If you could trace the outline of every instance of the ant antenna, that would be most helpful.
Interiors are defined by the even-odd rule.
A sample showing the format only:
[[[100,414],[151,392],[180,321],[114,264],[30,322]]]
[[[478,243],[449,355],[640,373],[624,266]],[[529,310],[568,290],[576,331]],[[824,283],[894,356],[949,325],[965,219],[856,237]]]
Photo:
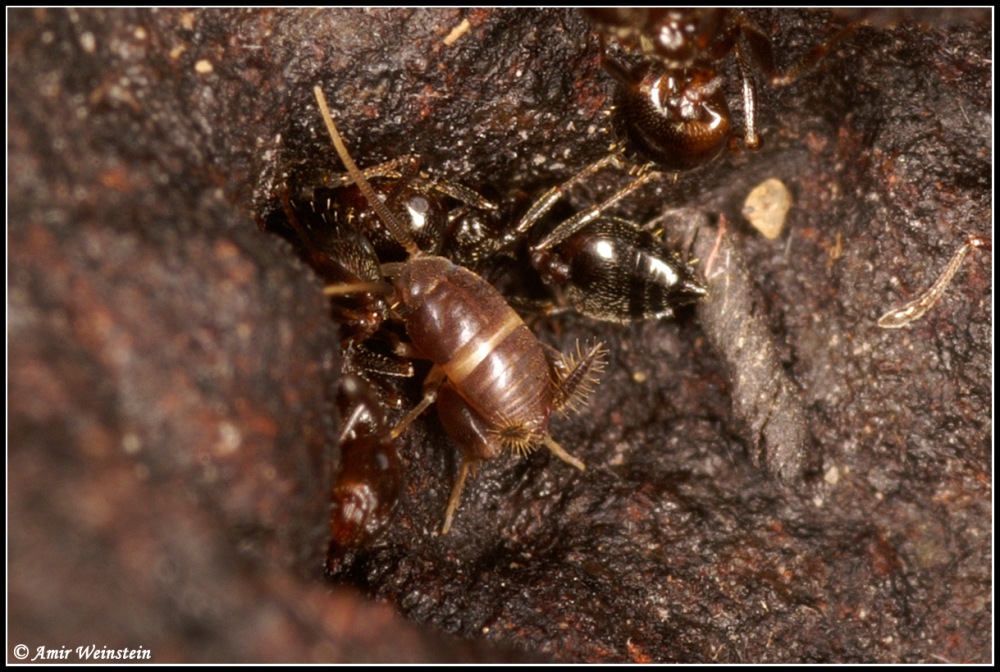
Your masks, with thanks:
[[[419,256],[421,253],[412,237],[396,216],[377,195],[364,175],[352,159],[335,125],[324,95],[320,87],[316,84],[314,91],[320,110],[335,148],[341,160],[347,169],[352,180],[357,186],[396,240],[404,247],[410,257]]]

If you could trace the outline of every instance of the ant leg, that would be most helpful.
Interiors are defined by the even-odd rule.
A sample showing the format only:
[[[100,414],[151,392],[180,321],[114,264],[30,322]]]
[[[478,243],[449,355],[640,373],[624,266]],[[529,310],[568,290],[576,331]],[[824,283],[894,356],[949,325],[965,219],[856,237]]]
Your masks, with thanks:
[[[498,206],[473,190],[461,184],[443,181],[438,181],[433,184],[433,188],[437,191],[476,209],[491,211],[497,210]]]
[[[572,308],[564,305],[560,305],[550,300],[533,299],[525,297],[513,296],[508,298],[508,302],[525,322],[532,326],[531,320],[542,319],[573,312]],[[559,352],[543,343],[543,348],[547,348],[558,354]]]
[[[780,73],[775,67],[770,40],[756,28],[745,22],[741,27],[740,42],[737,43],[737,52],[744,50],[753,60],[755,65],[770,78],[771,86],[780,87],[789,85],[816,69],[826,56],[846,38],[864,23],[853,23],[841,29],[829,39],[812,49],[786,71]]]
[[[711,219],[707,213],[702,210],[687,206],[682,206],[665,210],[647,222],[641,224],[641,228],[648,231],[664,244],[666,250],[679,250],[681,260],[688,265],[697,265],[697,258],[692,255],[695,240],[701,230],[711,224]]]
[[[564,183],[551,188],[533,203],[514,229],[504,237],[502,246],[507,247],[511,246],[521,239],[525,233],[533,227],[571,187],[610,164],[620,165],[621,158],[615,154],[609,154],[585,168]]]
[[[734,50],[738,69],[743,88],[744,129],[744,144],[751,149],[758,149],[760,145],[760,138],[757,132],[756,86],[751,74],[753,65],[768,76],[773,87],[780,87],[790,85],[816,68],[829,52],[854,30],[858,24],[853,24],[842,29],[830,39],[812,50],[785,72],[781,73],[777,71],[774,62],[772,46],[769,39],[755,27],[748,23],[742,23]]]
[[[530,249],[534,255],[542,252],[566,239],[600,216],[609,208],[652,180],[661,176],[659,171],[647,171],[604,201],[586,210],[579,212],[558,226],[541,241]],[[546,209],[547,210],[569,183],[561,187],[557,187],[560,191],[556,198],[552,198]],[[585,172],[606,161],[607,158],[587,168]],[[548,198],[552,190],[542,198]],[[576,177],[570,182],[576,182]]]
[[[350,357],[356,365],[366,371],[380,375],[396,378],[410,378],[414,376],[414,369],[411,362],[387,356],[369,349],[365,344],[355,344],[351,343],[345,352],[345,357]],[[405,357],[409,355],[400,355],[396,352],[396,356]]]
[[[760,145],[760,138],[757,132],[756,86],[751,74],[751,68],[746,51],[737,42],[735,49],[736,61],[742,83],[743,95],[744,123],[744,144],[751,149],[758,149]]]
[[[760,139],[757,132],[756,83],[751,74],[754,66],[773,80],[776,71],[774,61],[772,46],[769,38],[750,23],[744,21],[740,23],[734,44],[734,49],[737,66],[743,87],[744,130],[744,142],[748,148],[757,149],[760,145]]]
[[[414,154],[407,154],[364,169],[361,171],[366,179],[379,178],[396,179],[415,176],[419,170],[420,157]],[[327,188],[338,188],[348,186],[354,183],[353,177],[348,173],[338,173],[331,175],[324,175],[320,181],[320,186]]]
[[[408,404],[396,388],[388,384],[388,379],[399,378],[411,378],[415,375],[412,362],[396,359],[371,350],[366,344],[349,341],[344,348],[343,355],[342,373],[345,378],[356,376],[360,378],[371,388],[386,407],[402,411]]]
[[[771,78],[772,86],[779,87],[790,85],[801,77],[809,74],[816,69],[826,56],[846,38],[850,36],[863,23],[854,23],[843,28],[823,44],[818,45],[784,73],[776,74]]]
[[[743,53],[744,57],[752,60],[753,65],[769,77],[773,76],[776,71],[774,63],[773,49],[769,37],[751,24],[744,21],[740,26],[734,45],[737,50]]]

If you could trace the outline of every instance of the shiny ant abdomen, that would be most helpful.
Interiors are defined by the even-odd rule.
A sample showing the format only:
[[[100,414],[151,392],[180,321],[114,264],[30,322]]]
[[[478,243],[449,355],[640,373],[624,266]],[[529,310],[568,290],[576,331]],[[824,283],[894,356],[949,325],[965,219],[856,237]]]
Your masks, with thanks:
[[[551,283],[564,286],[567,301],[576,311],[595,319],[622,323],[671,317],[679,307],[695,302],[705,294],[704,288],[694,275],[690,266],[675,253],[667,252],[662,241],[650,231],[636,226],[634,222],[612,217],[604,217],[590,224],[536,259],[536,268]]]

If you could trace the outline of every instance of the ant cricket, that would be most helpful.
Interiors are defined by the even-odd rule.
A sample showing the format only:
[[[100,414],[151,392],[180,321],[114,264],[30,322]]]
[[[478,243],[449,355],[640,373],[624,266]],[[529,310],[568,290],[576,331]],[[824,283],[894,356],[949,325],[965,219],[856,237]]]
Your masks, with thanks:
[[[344,455],[331,506],[331,525],[336,545],[357,549],[373,540],[391,516],[399,490],[398,439],[410,423],[434,403],[443,428],[461,450],[461,464],[446,507],[441,533],[449,533],[468,477],[483,462],[507,452],[524,455],[541,446],[582,471],[585,464],[564,449],[547,431],[552,412],[572,413],[585,402],[604,367],[605,347],[599,342],[565,355],[539,341],[500,292],[475,272],[440,255],[440,250],[459,249],[458,257],[478,262],[490,255],[512,254],[568,188],[614,160],[614,156],[593,165],[538,199],[507,235],[495,236],[488,216],[496,207],[466,187],[420,178],[408,157],[362,170],[353,161],[337,129],[320,87],[313,89],[324,121],[347,174],[318,189],[305,205],[282,199],[289,226],[298,237],[299,251],[327,284],[324,292],[334,300],[334,316],[346,325],[344,382],[337,400],[345,423],[340,439]],[[665,252],[659,238],[629,221],[602,215],[604,211],[660,174],[650,170],[603,202],[561,223],[530,248],[530,259],[544,280],[565,288],[571,307],[593,318],[619,322],[670,316],[677,307],[699,300],[706,292],[691,267],[675,253]],[[388,357],[374,356],[368,346],[393,322],[401,324],[406,341],[394,344],[394,356],[431,361],[421,401],[388,430],[380,395],[369,374],[412,375],[412,367]],[[430,235],[418,239],[415,223],[426,224],[426,216],[412,216],[411,197],[427,202],[418,210],[436,213]],[[371,239],[381,239],[383,230],[404,256],[401,260]],[[443,196],[462,202],[455,215],[441,202]],[[447,236],[463,239],[457,247]]]
[[[712,162],[728,144],[733,125],[730,109],[723,89],[725,81],[720,70],[730,55],[734,56],[741,83],[744,124],[743,142],[747,148],[758,149],[762,143],[757,130],[757,89],[752,73],[755,69],[767,76],[773,88],[789,85],[814,68],[856,25],[847,26],[783,73],[775,68],[770,40],[738,10],[714,8],[683,9],[669,8],[603,8],[581,10],[601,32],[601,61],[605,70],[619,83],[615,119],[618,150],[642,156],[646,160],[668,170],[688,170]],[[607,53],[606,37],[612,37],[624,48],[642,51],[643,59],[631,68]]]
[[[340,136],[319,86],[314,93],[334,145],[350,177],[391,235],[406,251],[406,260],[380,266],[393,281],[389,293],[392,310],[402,322],[413,354],[434,363],[424,383],[424,397],[388,434],[387,441],[395,440],[415,418],[436,401],[440,422],[464,455],[447,507],[441,533],[449,532],[468,475],[479,463],[509,451],[523,455],[541,445],[566,462],[582,470],[585,465],[562,448],[547,432],[552,411],[571,409],[585,397],[603,366],[603,344],[596,344],[574,357],[547,351],[498,291],[481,277],[443,257],[421,251],[410,232],[376,192],[354,162]],[[328,293],[339,294],[367,288],[348,286],[332,286]]]

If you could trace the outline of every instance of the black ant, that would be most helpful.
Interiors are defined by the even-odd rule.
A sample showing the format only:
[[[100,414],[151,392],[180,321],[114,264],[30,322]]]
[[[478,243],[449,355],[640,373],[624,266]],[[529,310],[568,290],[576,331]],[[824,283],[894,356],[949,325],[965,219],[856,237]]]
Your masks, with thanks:
[[[652,180],[662,176],[659,172],[646,170],[630,183],[602,202],[578,213],[560,224],[529,249],[532,264],[547,283],[565,291],[567,301],[574,310],[591,318],[625,324],[638,320],[671,317],[676,309],[700,299],[707,293],[692,266],[677,253],[666,251],[663,242],[651,232],[630,221],[604,215],[607,210]],[[505,239],[506,245],[527,233],[571,187],[609,165],[620,165],[619,157],[611,154],[589,166],[562,184],[554,187],[538,198]]]
[[[607,8],[582,10],[601,31],[602,65],[619,83],[615,124],[622,149],[669,170],[689,170],[713,161],[727,145],[733,126],[720,70],[728,56],[734,55],[741,82],[744,119],[743,144],[755,150],[762,144],[757,129],[757,94],[752,69],[761,70],[775,87],[789,85],[814,66],[839,42],[856,26],[843,29],[786,72],[776,71],[770,41],[740,11],[715,8],[682,9],[666,8]],[[614,38],[624,47],[642,52],[644,59],[631,69],[606,53],[605,36]]]
[[[366,169],[362,172],[376,193],[380,195],[406,226],[419,248],[426,253],[442,254],[448,246],[448,252],[461,255],[463,251],[447,244],[461,238],[465,230],[483,226],[484,217],[496,212],[497,206],[475,191],[459,183],[433,179],[420,172],[420,158],[414,155],[406,155]],[[346,222],[371,242],[381,261],[399,261],[406,258],[406,251],[368,204],[360,189],[348,174],[327,178],[323,187],[314,190],[306,199],[317,213],[335,213],[340,221]],[[449,208],[442,197],[447,197],[461,204],[459,208]]]
[[[334,320],[347,327],[344,345],[362,343],[376,333],[389,314],[384,298],[380,263],[403,260],[407,253],[369,206],[360,189],[346,176],[326,177],[322,186],[293,198],[285,191],[281,196],[284,220],[271,218],[265,227],[285,235],[297,247],[300,255],[327,284],[329,294],[334,297]],[[364,173],[372,188],[404,224],[420,249],[434,254],[441,253],[443,240],[461,239],[461,233],[471,228],[489,228],[490,216],[498,207],[465,185],[430,179],[419,173],[419,158],[411,154],[367,168]],[[463,204],[459,209],[448,209],[441,196],[449,197]]]

